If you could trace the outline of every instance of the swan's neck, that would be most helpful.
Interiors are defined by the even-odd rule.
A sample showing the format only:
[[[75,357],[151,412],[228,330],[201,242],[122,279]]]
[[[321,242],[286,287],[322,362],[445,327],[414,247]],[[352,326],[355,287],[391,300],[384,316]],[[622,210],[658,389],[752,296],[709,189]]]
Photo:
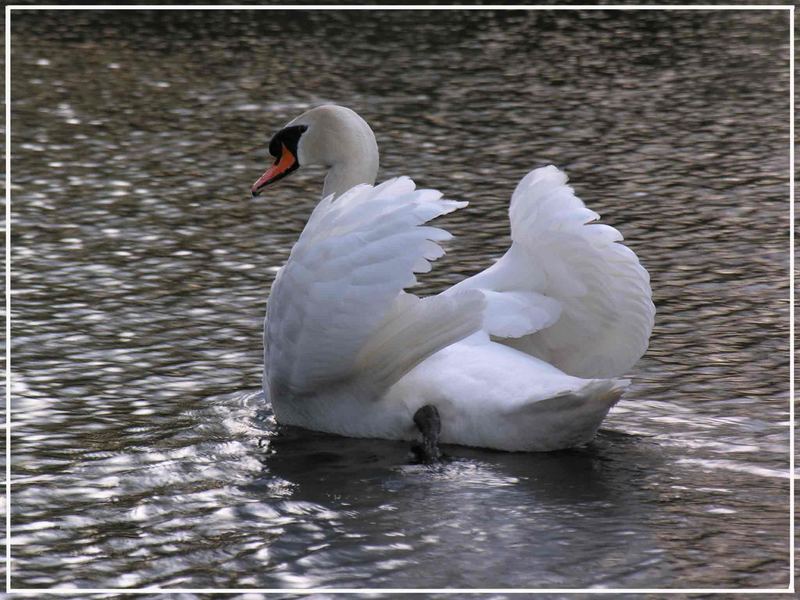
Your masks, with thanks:
[[[374,185],[379,165],[379,155],[377,143],[374,134],[368,124],[355,113],[349,110],[339,114],[335,123],[329,125],[325,146],[323,163],[330,166],[324,182],[322,197],[326,197],[332,194],[339,195],[360,184]]]
[[[357,185],[366,183],[367,184],[374,185],[377,173],[377,156],[373,159],[370,157],[363,157],[332,166],[325,177],[323,188],[322,197],[324,198],[332,194],[339,195]]]

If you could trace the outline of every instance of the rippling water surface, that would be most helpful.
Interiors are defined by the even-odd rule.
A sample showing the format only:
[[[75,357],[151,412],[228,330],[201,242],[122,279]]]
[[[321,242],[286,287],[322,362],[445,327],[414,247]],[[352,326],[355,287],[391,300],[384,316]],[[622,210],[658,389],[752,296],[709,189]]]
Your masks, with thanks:
[[[233,12],[105,13],[14,13],[12,30],[13,574],[15,587],[307,587],[785,587],[788,583],[788,14],[782,12]],[[450,447],[451,462],[433,469],[409,466],[405,443],[344,439],[278,427],[260,395],[261,326],[268,289],[320,194],[320,171],[297,175],[252,202],[248,187],[265,167],[268,136],[292,116],[328,100],[352,106],[373,125],[383,153],[381,179],[402,173],[471,205],[441,222],[457,236],[418,292],[435,292],[490,264],[508,246],[507,204],[516,181],[534,167],[551,162],[567,170],[580,197],[623,233],[650,272],[658,314],[650,349],[630,374],[635,382],[588,447],[549,454],[512,454]]]

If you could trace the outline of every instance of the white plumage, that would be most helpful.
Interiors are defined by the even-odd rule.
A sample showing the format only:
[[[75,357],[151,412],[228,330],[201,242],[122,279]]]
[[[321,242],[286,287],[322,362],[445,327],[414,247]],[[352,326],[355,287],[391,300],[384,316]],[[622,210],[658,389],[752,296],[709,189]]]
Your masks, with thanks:
[[[492,335],[509,339],[506,344],[542,359],[568,373],[580,377],[615,377],[629,370],[646,350],[656,311],[652,303],[648,272],[640,265],[635,254],[622,244],[622,235],[612,227],[594,222],[600,216],[588,209],[567,184],[567,176],[552,165],[532,171],[518,185],[512,197],[510,215],[513,245],[502,259],[485,271],[456,285],[451,291],[470,289],[491,290],[485,328]],[[516,316],[517,327],[498,327]],[[510,306],[510,297],[517,301],[515,307]],[[524,317],[528,317],[529,327],[524,326]]]
[[[381,393],[427,356],[479,329],[484,301],[476,292],[419,299],[402,291],[416,283],[414,272],[428,271],[431,261],[444,253],[436,242],[450,239],[450,234],[442,229],[422,225],[428,221],[462,207],[465,203],[442,200],[439,191],[417,190],[409,178],[398,178],[376,187],[361,184],[336,198],[329,196],[319,203],[273,285],[265,324],[270,387],[280,396],[303,397],[342,380],[359,379],[359,385],[375,394]]]
[[[588,442],[628,382],[620,378],[646,350],[654,318],[648,274],[614,228],[592,222],[599,218],[574,195],[563,172],[551,166],[532,171],[519,184],[511,200],[512,247],[495,265],[438,295],[421,299],[406,291],[443,251],[438,243],[451,238],[446,231],[425,224],[467,204],[442,199],[440,192],[416,189],[410,178],[393,179],[373,188],[374,172],[356,177],[364,182],[350,189],[353,171],[372,160],[377,171],[377,156],[359,156],[375,145],[364,142],[364,121],[349,109],[327,106],[311,110],[288,125],[305,125],[310,136],[301,135],[296,152],[305,163],[314,163],[315,146],[324,143],[326,164],[346,189],[327,189],[272,287],[265,324],[265,386],[280,422],[351,436],[412,439],[418,434],[411,418],[419,407],[431,403],[441,414],[443,442],[512,450],[550,450]],[[358,133],[358,144],[339,146],[340,160],[332,162],[332,141],[324,137],[324,131],[346,131],[350,122]]]

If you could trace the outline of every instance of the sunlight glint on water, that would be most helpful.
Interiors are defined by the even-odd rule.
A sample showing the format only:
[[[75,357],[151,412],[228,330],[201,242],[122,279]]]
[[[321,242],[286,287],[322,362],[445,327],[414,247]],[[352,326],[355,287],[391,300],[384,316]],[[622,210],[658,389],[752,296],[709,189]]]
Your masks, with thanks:
[[[783,12],[290,13],[111,13],[15,14],[13,33],[13,520],[14,586],[305,587],[309,586],[440,587],[782,587],[788,585],[788,302],[787,15]],[[325,100],[351,105],[373,125],[382,151],[382,178],[405,174],[471,206],[440,221],[457,236],[417,292],[434,293],[491,263],[508,246],[507,204],[516,182],[531,168],[553,162],[567,171],[579,196],[622,232],[650,272],[658,314],[650,351],[629,374],[635,382],[592,445],[572,451],[527,456],[448,447],[452,461],[434,470],[409,465],[406,444],[337,438],[278,428],[260,394],[262,320],[267,291],[319,195],[320,171],[294,178],[253,202],[248,187],[264,168],[269,134],[301,111]]]

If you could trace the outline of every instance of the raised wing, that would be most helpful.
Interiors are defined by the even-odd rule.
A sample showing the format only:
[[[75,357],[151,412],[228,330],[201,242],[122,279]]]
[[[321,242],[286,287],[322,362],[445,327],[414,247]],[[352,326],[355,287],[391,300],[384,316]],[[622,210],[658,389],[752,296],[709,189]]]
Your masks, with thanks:
[[[376,186],[360,185],[336,198],[328,197],[318,204],[272,287],[265,326],[266,372],[271,391],[299,396],[319,390],[322,386],[359,379],[375,393],[391,384],[432,353],[480,329],[484,300],[480,294],[470,293],[421,299],[402,291],[417,282],[414,274],[430,270],[430,262],[444,253],[438,242],[450,239],[450,234],[438,228],[423,225],[428,221],[462,207],[467,203],[441,200],[441,194],[433,190],[416,190],[412,180],[401,177]]]
[[[652,302],[648,274],[632,251],[622,244],[622,234],[608,225],[593,223],[600,216],[587,208],[567,184],[567,176],[554,166],[533,170],[519,183],[513,195],[510,210],[512,246],[500,260],[487,270],[454,286],[448,293],[474,289],[482,290],[489,302],[483,328],[504,343],[543,359],[571,375],[586,378],[616,377],[627,371],[645,352],[654,322],[655,308]]]

